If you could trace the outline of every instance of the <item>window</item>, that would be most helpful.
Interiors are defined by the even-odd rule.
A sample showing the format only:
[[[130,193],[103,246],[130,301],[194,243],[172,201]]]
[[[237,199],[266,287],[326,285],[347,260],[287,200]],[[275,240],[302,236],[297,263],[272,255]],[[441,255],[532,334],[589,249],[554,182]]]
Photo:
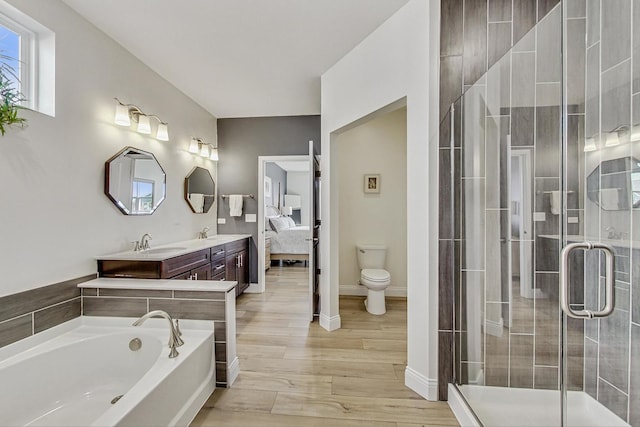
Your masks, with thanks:
[[[27,15],[5,2],[0,0],[0,61],[8,69],[13,70],[16,88],[22,93],[25,98],[23,106],[51,116],[55,116],[55,34]]]

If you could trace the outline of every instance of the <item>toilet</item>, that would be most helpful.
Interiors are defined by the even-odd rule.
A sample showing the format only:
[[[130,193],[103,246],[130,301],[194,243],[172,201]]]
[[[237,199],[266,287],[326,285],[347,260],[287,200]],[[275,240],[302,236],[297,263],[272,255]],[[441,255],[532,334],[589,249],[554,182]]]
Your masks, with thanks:
[[[390,273],[384,269],[386,256],[386,247],[374,245],[358,245],[356,248],[358,264],[361,271],[360,280],[360,284],[364,286],[368,289],[367,298],[365,301],[365,306],[368,312],[375,315],[383,315],[386,311],[384,290],[390,285]]]

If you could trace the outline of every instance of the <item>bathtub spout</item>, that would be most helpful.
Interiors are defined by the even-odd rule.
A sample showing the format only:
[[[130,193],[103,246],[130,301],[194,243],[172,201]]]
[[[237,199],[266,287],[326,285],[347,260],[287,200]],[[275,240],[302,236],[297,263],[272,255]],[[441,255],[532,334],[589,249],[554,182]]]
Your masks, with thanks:
[[[147,319],[154,317],[159,317],[164,318],[168,320],[170,326],[169,331],[169,340],[168,345],[170,349],[169,358],[176,358],[179,354],[176,348],[184,344],[184,343],[174,325],[173,320],[169,314],[164,311],[160,310],[156,310],[148,313],[144,315],[134,322],[132,326],[139,326],[143,324]]]

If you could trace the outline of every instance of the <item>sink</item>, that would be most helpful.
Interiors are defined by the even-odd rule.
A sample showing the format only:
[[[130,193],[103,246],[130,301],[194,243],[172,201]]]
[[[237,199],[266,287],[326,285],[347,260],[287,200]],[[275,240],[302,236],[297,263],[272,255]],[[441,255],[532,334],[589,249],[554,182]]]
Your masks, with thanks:
[[[179,251],[188,249],[185,247],[165,247],[163,248],[157,248],[145,250],[140,253],[144,254],[162,254]]]

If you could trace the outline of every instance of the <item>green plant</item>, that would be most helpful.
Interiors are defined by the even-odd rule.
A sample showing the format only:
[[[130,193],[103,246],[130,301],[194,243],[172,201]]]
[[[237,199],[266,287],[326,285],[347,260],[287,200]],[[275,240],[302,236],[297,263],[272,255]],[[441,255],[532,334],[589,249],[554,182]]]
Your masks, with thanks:
[[[6,131],[6,126],[17,125],[24,127],[26,119],[18,116],[19,111],[23,108],[18,104],[26,99],[16,87],[16,84],[19,80],[14,70],[7,62],[15,59],[0,53],[0,132],[3,136]]]

